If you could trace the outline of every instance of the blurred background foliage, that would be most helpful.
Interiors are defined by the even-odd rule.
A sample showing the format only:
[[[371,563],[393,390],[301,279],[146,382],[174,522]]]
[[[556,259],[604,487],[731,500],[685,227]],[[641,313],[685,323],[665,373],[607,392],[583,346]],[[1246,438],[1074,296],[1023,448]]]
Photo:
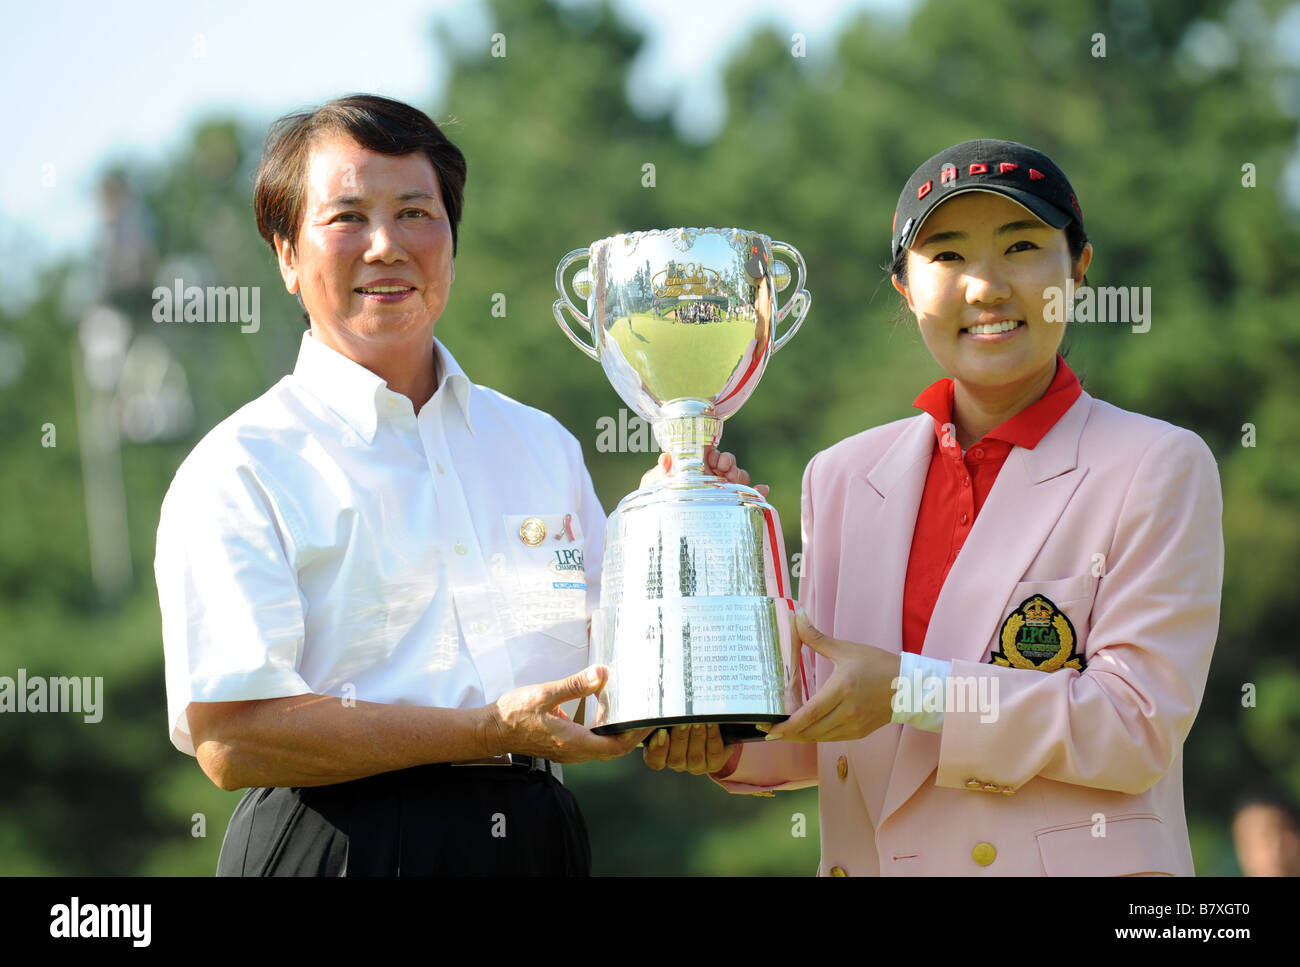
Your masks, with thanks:
[[[916,165],[943,146],[971,137],[1012,138],[1045,149],[1072,176],[1095,248],[1091,284],[1151,286],[1154,315],[1149,333],[1107,323],[1076,324],[1065,339],[1070,361],[1092,395],[1196,430],[1217,454],[1224,488],[1227,559],[1221,633],[1202,710],[1185,749],[1186,805],[1200,874],[1238,873],[1227,828],[1236,796],[1269,780],[1300,793],[1300,676],[1295,658],[1300,554],[1300,416],[1292,398],[1300,371],[1300,219],[1281,186],[1296,151],[1300,77],[1277,32],[1300,21],[1282,2],[1017,0],[992,5],[928,0],[902,18],[862,13],[842,30],[833,48],[795,57],[788,31],[758,30],[726,66],[727,120],[707,144],[684,142],[668,117],[639,117],[626,102],[627,71],[645,40],[600,3],[580,8],[492,0],[491,27],[507,37],[507,57],[491,58],[487,39],[470,50],[441,28],[431,37],[452,78],[439,103],[422,103],[469,157],[467,197],[453,297],[436,330],[473,378],[554,414],[581,439],[605,509],[637,485],[653,454],[596,453],[597,421],[621,405],[601,371],[570,346],[551,320],[555,263],[565,252],[621,230],[680,225],[748,226],[797,245],[806,258],[815,305],[801,334],[771,363],[759,392],[727,427],[724,444],[773,494],[792,554],[799,550],[799,476],[813,453],[866,427],[912,414],[913,396],[941,374],[882,275],[897,190]],[[0,673],[103,675],[105,716],[97,726],[72,715],[10,715],[0,722],[0,874],[211,874],[236,794],[219,791],[167,739],[160,628],[152,566],[159,503],[176,467],[206,430],[292,370],[303,323],[252,220],[251,188],[264,130],[236,117],[197,122],[186,147],[160,166],[125,165],[104,174],[134,214],[135,235],[106,233],[98,265],[68,262],[50,268],[30,306],[0,308]],[[729,796],[699,777],[650,774],[635,756],[566,769],[591,826],[597,873],[633,874],[814,873],[819,855],[815,789],[762,798]],[[95,406],[78,413],[78,324],[98,304],[118,307],[133,339],[159,342],[182,368],[194,416],[184,433],[124,440],[120,452],[131,573],[117,593],[97,592],[90,561],[82,447]],[[261,327],[152,322],[149,290],[178,276],[190,284],[261,285]],[[151,239],[148,271],[104,270],[132,239]],[[40,446],[43,425],[56,426],[57,446]],[[642,187],[644,164],[655,164],[656,187]],[[798,813],[807,816],[807,837],[791,835]],[[506,316],[492,315],[494,293],[505,294]],[[192,836],[195,813],[206,817],[206,837]],[[1243,707],[1244,684],[1255,686],[1255,707]],[[1255,186],[1242,185],[1245,164],[1254,165]]]

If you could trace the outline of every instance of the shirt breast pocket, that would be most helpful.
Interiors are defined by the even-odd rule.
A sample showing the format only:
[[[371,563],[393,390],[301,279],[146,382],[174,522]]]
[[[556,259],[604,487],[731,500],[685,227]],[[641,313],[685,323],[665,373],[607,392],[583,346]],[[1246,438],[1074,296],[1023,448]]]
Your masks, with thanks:
[[[1086,667],[1086,646],[1098,578],[1090,572],[1062,579],[1022,581],[1016,584],[1003,612],[1003,620],[995,631],[990,647],[992,663],[1050,671],[1072,668],[1081,671]]]
[[[499,573],[506,593],[513,630],[519,634],[541,633],[575,648],[587,648],[587,589],[582,525],[577,513],[561,511],[549,513],[503,515],[508,550]]]

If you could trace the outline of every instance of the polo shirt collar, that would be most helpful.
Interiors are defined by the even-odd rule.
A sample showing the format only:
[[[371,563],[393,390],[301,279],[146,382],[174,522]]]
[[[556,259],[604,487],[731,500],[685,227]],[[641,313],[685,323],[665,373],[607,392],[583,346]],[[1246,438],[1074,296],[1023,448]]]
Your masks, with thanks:
[[[293,376],[302,386],[323,403],[370,445],[377,431],[380,394],[391,394],[385,380],[365,367],[321,342],[307,329],[303,334]],[[468,377],[450,352],[435,337],[434,347],[439,356],[441,377],[434,397],[445,388],[450,391],[468,428],[472,431],[469,402],[471,385]],[[426,407],[435,401],[432,396]]]
[[[1042,397],[986,434],[984,440],[995,439],[1032,450],[1080,396],[1082,389],[1078,379],[1062,356],[1058,352],[1056,371],[1052,382]],[[955,388],[952,378],[943,378],[930,385],[917,396],[913,405],[930,414],[935,422],[936,434],[942,439],[944,426],[951,423]]]

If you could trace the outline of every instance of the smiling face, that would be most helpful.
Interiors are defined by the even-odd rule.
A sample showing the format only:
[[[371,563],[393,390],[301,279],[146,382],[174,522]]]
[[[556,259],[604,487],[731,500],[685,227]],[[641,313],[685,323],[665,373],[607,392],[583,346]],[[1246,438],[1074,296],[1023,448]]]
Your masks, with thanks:
[[[1054,286],[1063,289],[1069,276],[1080,283],[1091,259],[1091,246],[1086,246],[1078,262],[1072,265],[1064,230],[1052,228],[1016,202],[1001,194],[979,191],[954,196],[931,211],[907,254],[907,285],[893,281],[918,321],[922,338],[936,360],[962,389],[975,393],[1017,394],[1034,387],[1045,391],[1055,370],[1055,356],[1064,334],[1064,323],[1044,321],[1045,290]]]
[[[454,274],[452,266],[452,233],[433,166],[424,153],[390,156],[370,151],[343,134],[326,134],[315,141],[308,162],[302,220],[294,253],[287,240],[276,238],[276,249],[286,289],[301,296],[317,338],[355,359],[372,358],[430,344],[433,325],[445,308]],[[371,292],[377,286],[398,292]]]

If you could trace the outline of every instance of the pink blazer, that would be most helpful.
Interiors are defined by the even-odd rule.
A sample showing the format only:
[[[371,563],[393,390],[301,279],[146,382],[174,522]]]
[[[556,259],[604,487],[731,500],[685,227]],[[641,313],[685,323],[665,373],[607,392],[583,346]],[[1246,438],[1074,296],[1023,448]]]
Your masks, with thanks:
[[[1201,438],[1186,429],[1115,407],[1084,393],[1033,450],[1013,448],[942,588],[921,653],[951,661],[953,676],[987,676],[987,696],[997,695],[995,721],[975,707],[946,711],[941,734],[892,723],[857,741],[812,744],[746,743],[736,769],[720,784],[738,794],[820,785],[821,875],[1117,875],[1147,873],[1195,875],[1183,807],[1181,749],[1199,709],[1218,628],[1223,564],[1222,499],[1216,462]],[[931,416],[923,414],[861,432],[814,456],[804,474],[802,499],[803,559],[800,602],[816,626],[828,635],[900,652],[903,588],[913,529],[935,437]],[[990,664],[1004,622],[1027,596],[1042,593],[1070,618],[1087,665],[1050,672]],[[834,664],[803,647],[809,695],[830,677]]]

